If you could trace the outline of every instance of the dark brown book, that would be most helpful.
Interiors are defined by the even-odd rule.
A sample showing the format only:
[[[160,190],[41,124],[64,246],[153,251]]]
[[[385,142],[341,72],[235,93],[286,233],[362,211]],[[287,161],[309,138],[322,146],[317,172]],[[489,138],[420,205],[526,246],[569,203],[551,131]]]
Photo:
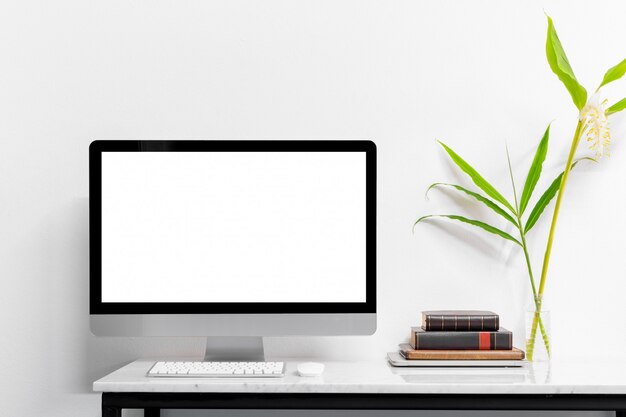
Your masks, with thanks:
[[[525,356],[524,351],[516,348],[509,350],[415,350],[409,343],[399,344],[401,354],[405,359],[412,360],[522,360]]]
[[[422,327],[427,331],[436,330],[442,331],[446,330],[455,331],[460,331],[464,330],[473,331],[483,330],[488,331],[494,331],[499,329],[499,317],[496,313],[489,311],[465,310],[439,310],[435,311],[426,311],[422,312]]]
[[[420,327],[413,327],[411,331],[410,343],[413,348],[419,350],[456,350],[460,349],[473,350],[512,350],[512,333],[502,327],[497,331],[427,331]]]

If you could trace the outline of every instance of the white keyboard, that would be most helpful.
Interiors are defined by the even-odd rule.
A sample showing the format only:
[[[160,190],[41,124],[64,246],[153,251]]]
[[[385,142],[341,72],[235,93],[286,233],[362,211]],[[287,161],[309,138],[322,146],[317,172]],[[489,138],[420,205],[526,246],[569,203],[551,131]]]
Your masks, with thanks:
[[[284,362],[209,362],[205,361],[187,362],[171,362],[159,361],[148,371],[147,376],[156,377],[228,377],[232,378],[265,377],[283,377],[285,373],[285,366]]]

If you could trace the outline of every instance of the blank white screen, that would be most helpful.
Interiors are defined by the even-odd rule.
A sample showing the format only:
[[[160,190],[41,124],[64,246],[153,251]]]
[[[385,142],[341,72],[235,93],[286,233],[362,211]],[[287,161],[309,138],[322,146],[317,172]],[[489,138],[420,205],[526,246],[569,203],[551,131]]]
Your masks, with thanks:
[[[365,302],[366,238],[366,161],[364,152],[103,152],[102,157],[102,302]]]

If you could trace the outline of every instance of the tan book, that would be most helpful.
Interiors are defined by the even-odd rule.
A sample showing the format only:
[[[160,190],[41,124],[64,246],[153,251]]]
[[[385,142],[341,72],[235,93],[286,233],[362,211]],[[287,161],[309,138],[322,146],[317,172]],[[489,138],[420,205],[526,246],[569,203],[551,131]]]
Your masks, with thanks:
[[[521,360],[525,358],[525,352],[514,347],[510,350],[414,350],[409,343],[404,343],[399,345],[401,354],[405,359],[412,360]]]

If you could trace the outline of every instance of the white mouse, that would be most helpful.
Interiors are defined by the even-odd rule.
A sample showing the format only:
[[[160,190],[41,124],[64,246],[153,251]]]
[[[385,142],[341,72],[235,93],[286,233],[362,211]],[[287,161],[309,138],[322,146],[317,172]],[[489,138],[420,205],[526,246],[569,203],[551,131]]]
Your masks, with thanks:
[[[303,377],[313,377],[322,375],[324,371],[325,366],[321,363],[311,362],[298,363],[297,368],[298,374]]]

